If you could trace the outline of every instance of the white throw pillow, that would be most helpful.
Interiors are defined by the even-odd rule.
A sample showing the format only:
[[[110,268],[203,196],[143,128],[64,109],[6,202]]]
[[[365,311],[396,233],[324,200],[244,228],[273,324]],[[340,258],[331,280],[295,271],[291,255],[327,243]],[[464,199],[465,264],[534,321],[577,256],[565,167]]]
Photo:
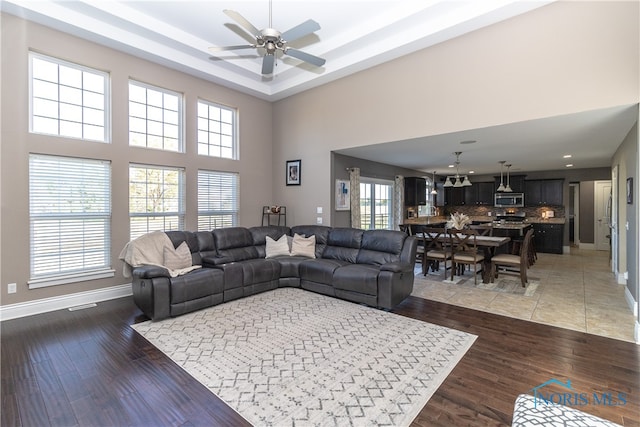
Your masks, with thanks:
[[[189,248],[186,242],[183,242],[175,249],[165,246],[163,255],[164,257],[164,266],[171,270],[177,270],[190,267],[192,266],[192,256]]]
[[[296,233],[293,238],[291,252],[291,256],[301,256],[311,258],[316,258],[315,253],[315,247],[316,243],[315,234],[309,237],[305,237],[300,235]]]
[[[286,235],[282,235],[277,241],[267,235],[265,239],[266,240],[265,253],[265,258],[271,258],[279,256],[290,256],[290,250],[288,242]]]

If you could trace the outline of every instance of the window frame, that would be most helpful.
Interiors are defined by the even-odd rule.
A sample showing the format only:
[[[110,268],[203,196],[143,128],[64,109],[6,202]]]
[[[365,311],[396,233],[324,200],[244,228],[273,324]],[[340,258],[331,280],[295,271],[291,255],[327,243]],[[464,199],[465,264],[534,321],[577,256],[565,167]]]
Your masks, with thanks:
[[[199,169],[197,173],[197,205],[198,210],[197,227],[198,231],[209,231],[216,228],[234,227],[238,225],[239,221],[239,207],[240,197],[239,193],[240,183],[240,177],[239,173],[231,172],[227,172]],[[202,193],[203,187],[210,188],[209,184],[205,186],[201,179],[205,174],[208,178],[225,177],[230,177],[234,181],[230,187],[233,194],[232,209],[205,209],[201,204],[201,197],[211,201],[212,192]],[[228,216],[229,214],[232,218],[230,224],[223,221],[221,226],[217,226],[211,227],[212,217],[221,216]],[[208,227],[202,227],[202,223],[205,222],[205,218],[208,218]]]
[[[238,109],[234,108],[200,98],[198,98],[196,106],[196,151],[198,155],[203,156],[234,160],[239,160],[238,135]],[[217,133],[211,131],[208,126],[206,130],[201,128],[201,119],[209,122],[212,120],[208,114],[206,118],[200,115],[200,103],[207,107],[208,112],[211,107],[219,109],[223,111],[228,111],[231,115],[232,123],[228,123],[231,128],[231,149],[232,153],[231,157],[221,155],[223,147],[222,142],[216,146],[208,142],[205,144],[201,141],[201,132],[206,132],[209,141],[211,134],[219,135],[222,140],[223,135],[222,130]],[[200,149],[201,145],[205,145],[207,149],[208,154],[201,154]],[[217,147],[220,155],[211,154],[212,147]],[[226,123],[219,119],[221,126]]]
[[[111,143],[111,92],[110,75],[108,72],[35,52],[29,50],[28,59],[29,103],[29,132],[33,134],[52,136],[87,141],[105,143]],[[57,86],[57,100],[38,97],[38,99],[51,102],[57,102],[58,118],[42,116],[44,118],[53,119],[58,122],[58,133],[45,132],[35,129],[34,120],[35,115],[34,111],[36,108],[34,104],[35,97],[34,80],[41,81],[47,83],[47,81],[35,78],[34,73],[34,59],[49,62],[54,64],[58,67],[68,67],[79,71],[82,73],[88,73],[102,77],[104,82],[102,96],[103,96],[102,113],[103,121],[102,128],[104,136],[102,139],[98,139],[85,137],[84,126],[97,126],[94,124],[85,122],[85,109],[90,109],[96,111],[100,110],[84,104],[85,100],[85,92],[100,93],[82,88],[73,87],[65,84],[61,84],[59,74],[56,83],[49,81],[48,82]],[[82,115],[83,119],[79,122],[83,129],[81,137],[61,134],[60,129],[60,121],[71,122],[70,120],[62,120],[60,117],[60,104],[78,107],[82,108]],[[60,86],[82,91],[82,104],[76,104],[60,101]]]
[[[45,287],[103,278],[113,277],[116,273],[112,266],[111,251],[112,199],[111,183],[112,171],[111,161],[55,155],[36,154],[29,155],[29,175],[30,271],[30,278],[27,282],[29,289]],[[79,251],[72,247],[82,245],[80,264],[84,264],[91,261],[91,254],[102,253],[103,264],[76,268],[60,268],[54,272],[36,273],[37,264],[53,260],[61,265],[69,263],[69,258]],[[65,222],[82,222],[81,237],[73,239],[65,232]],[[94,189],[95,206],[107,210],[88,211],[84,203],[82,207],[77,203],[86,201],[85,193]],[[94,184],[99,171],[103,176],[102,186],[96,191]],[[102,221],[103,233],[91,232],[96,221]],[[37,223],[41,223],[42,234],[36,237]],[[81,185],[74,189],[70,183],[82,182],[90,185]],[[96,246],[94,237],[101,237],[102,243]],[[39,169],[35,167],[39,159],[43,164]],[[89,171],[85,170],[88,165],[96,166]],[[94,245],[94,251],[87,251],[87,247]],[[46,228],[57,229],[57,235]],[[67,171],[66,175],[59,171]],[[74,194],[74,190],[82,195]],[[55,181],[55,188],[51,187]]]
[[[361,207],[361,228],[368,230],[371,229],[380,229],[391,230],[393,226],[393,219],[394,215],[393,208],[393,203],[394,181],[376,178],[361,177],[360,181],[360,185],[366,185],[371,186],[372,194],[371,199],[367,199],[372,201],[370,219],[367,228],[363,227],[363,220],[365,217],[364,211]],[[387,220],[388,222],[388,226],[384,228],[375,228],[376,221],[375,208],[375,185],[383,185],[389,187],[388,210]],[[361,188],[360,195],[360,203],[362,207],[363,193]]]
[[[177,217],[177,228],[167,228],[165,223],[161,231],[181,230],[185,230],[186,210],[186,193],[185,189],[186,177],[186,169],[182,167],[167,166],[135,163],[129,163],[129,170],[128,186],[129,190],[129,235],[131,240],[140,236],[154,230],[149,230],[149,222],[147,221],[146,229],[145,233],[133,234],[134,228],[132,222],[133,218],[162,218]],[[178,192],[176,199],[178,211],[166,211],[132,212],[132,195],[131,191],[132,181],[132,168],[142,168],[147,170],[168,171],[174,171],[178,173],[178,182],[176,185]],[[144,180],[145,187],[148,187],[149,180]],[[148,190],[144,199],[148,202]],[[145,207],[149,204],[145,202]],[[163,205],[165,204],[163,199]]]
[[[127,103],[128,109],[128,146],[136,148],[156,150],[173,153],[185,153],[184,118],[184,96],[182,93],[143,82],[133,79],[129,79],[127,87],[128,91]],[[177,117],[177,144],[178,146],[176,150],[166,148],[164,140],[166,136],[164,132],[167,125],[173,126],[173,123],[168,123],[164,121],[151,120],[151,122],[159,124],[162,128],[162,135],[149,134],[149,108],[160,108],[149,104],[147,96],[144,104],[132,100],[131,85],[142,88],[146,91],[153,91],[162,94],[163,99],[165,95],[174,96],[177,98],[177,110],[175,110]],[[136,134],[145,136],[145,145],[132,144],[132,119],[143,120],[145,124],[146,133],[134,132]],[[131,106],[132,102],[145,106],[145,117],[132,116],[132,110]],[[149,139],[151,135],[163,139],[161,148],[149,145]],[[167,110],[163,106],[162,110],[163,116]]]

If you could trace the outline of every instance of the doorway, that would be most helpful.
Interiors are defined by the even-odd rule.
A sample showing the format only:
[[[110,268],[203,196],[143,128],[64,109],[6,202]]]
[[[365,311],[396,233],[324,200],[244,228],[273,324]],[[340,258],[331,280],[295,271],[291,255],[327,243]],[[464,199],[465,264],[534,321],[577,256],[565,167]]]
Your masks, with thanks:
[[[579,208],[580,204],[579,193],[579,183],[570,183],[569,188],[569,209],[568,213],[569,225],[569,242],[570,246],[577,247],[579,246]]]
[[[611,195],[612,185],[610,180],[605,181],[595,181],[595,196],[594,200],[595,204],[594,208],[595,218],[595,228],[594,232],[595,236],[595,246],[596,250],[611,251]]]

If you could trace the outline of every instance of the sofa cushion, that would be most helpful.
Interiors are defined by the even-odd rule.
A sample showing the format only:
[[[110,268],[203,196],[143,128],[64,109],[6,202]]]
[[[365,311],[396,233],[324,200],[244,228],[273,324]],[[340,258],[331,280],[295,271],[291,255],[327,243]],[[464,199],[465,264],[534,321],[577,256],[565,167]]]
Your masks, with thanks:
[[[198,269],[181,276],[175,277],[171,279],[170,303],[175,304],[200,298],[210,295],[223,293],[223,272],[216,269]]]
[[[349,262],[341,260],[319,258],[317,259],[311,259],[301,262],[299,266],[300,279],[313,282],[331,285],[333,282],[333,277],[334,271],[340,267],[350,264]]]
[[[198,239],[195,233],[190,231],[185,231],[173,230],[171,231],[166,231],[165,233],[169,238],[173,244],[174,248],[178,248],[183,242],[186,242],[189,248],[192,258],[192,265],[201,265],[199,253],[200,249]]]
[[[199,253],[197,257],[194,253],[193,260],[194,265],[202,265],[202,258],[207,256],[211,257],[215,257],[217,253],[214,240],[213,235],[210,231],[200,231],[195,233],[199,248]]]
[[[366,230],[363,234],[361,247],[356,260],[357,264],[369,264],[380,265],[393,262],[399,262],[404,243],[407,235],[399,231],[385,230]]]
[[[282,235],[290,236],[290,227],[282,226],[268,225],[270,226],[258,226],[249,228],[253,241],[253,246],[257,248],[259,258],[266,258],[266,237],[268,236],[277,241]]]
[[[353,264],[340,267],[334,271],[333,278],[333,282],[334,288],[354,292],[377,296],[378,290],[378,278],[379,268],[373,265],[359,264]]]
[[[348,228],[334,228],[329,233],[327,241],[327,246],[324,251],[322,257],[328,259],[334,259],[348,262],[349,263],[356,263],[362,240],[364,230]]]
[[[269,236],[264,237],[266,241],[265,250],[265,258],[272,258],[282,256],[290,256],[290,249],[288,241],[289,236],[283,235],[279,239],[275,240]]]
[[[293,277],[298,278],[300,277],[299,267],[302,262],[309,259],[305,257],[289,256],[287,257],[282,257],[276,258],[280,265],[280,278],[289,278]]]
[[[186,268],[192,266],[192,256],[188,246],[186,242],[182,242],[178,247],[174,249],[168,247],[164,247],[163,254],[164,261],[163,266],[171,270],[177,270]]]
[[[296,233],[302,236],[308,237],[313,235],[316,239],[316,246],[315,250],[316,254],[316,258],[322,257],[324,250],[326,246],[329,232],[331,228],[327,226],[317,225],[302,225],[300,226],[295,226],[291,228],[291,235],[295,235]]]
[[[315,235],[304,237],[296,233],[293,237],[291,247],[291,256],[297,256],[309,258],[316,258],[315,249],[316,243],[316,239]]]
[[[258,253],[256,248],[253,244],[253,238],[249,229],[241,227],[231,227],[229,228],[214,229],[212,232],[217,252],[217,257],[220,258],[216,263],[221,263],[236,262],[245,260],[258,258]]]

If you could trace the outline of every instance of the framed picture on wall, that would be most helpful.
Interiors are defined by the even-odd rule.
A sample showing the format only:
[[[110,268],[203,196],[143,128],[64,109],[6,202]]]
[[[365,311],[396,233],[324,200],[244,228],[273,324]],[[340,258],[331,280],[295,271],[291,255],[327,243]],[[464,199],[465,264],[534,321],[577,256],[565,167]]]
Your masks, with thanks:
[[[350,210],[350,184],[349,180],[336,179],[335,196],[335,210],[339,211],[346,210]]]
[[[627,204],[633,204],[633,177],[629,177],[626,181],[626,186]]]
[[[286,185],[301,185],[301,160],[290,160],[286,162]]]

